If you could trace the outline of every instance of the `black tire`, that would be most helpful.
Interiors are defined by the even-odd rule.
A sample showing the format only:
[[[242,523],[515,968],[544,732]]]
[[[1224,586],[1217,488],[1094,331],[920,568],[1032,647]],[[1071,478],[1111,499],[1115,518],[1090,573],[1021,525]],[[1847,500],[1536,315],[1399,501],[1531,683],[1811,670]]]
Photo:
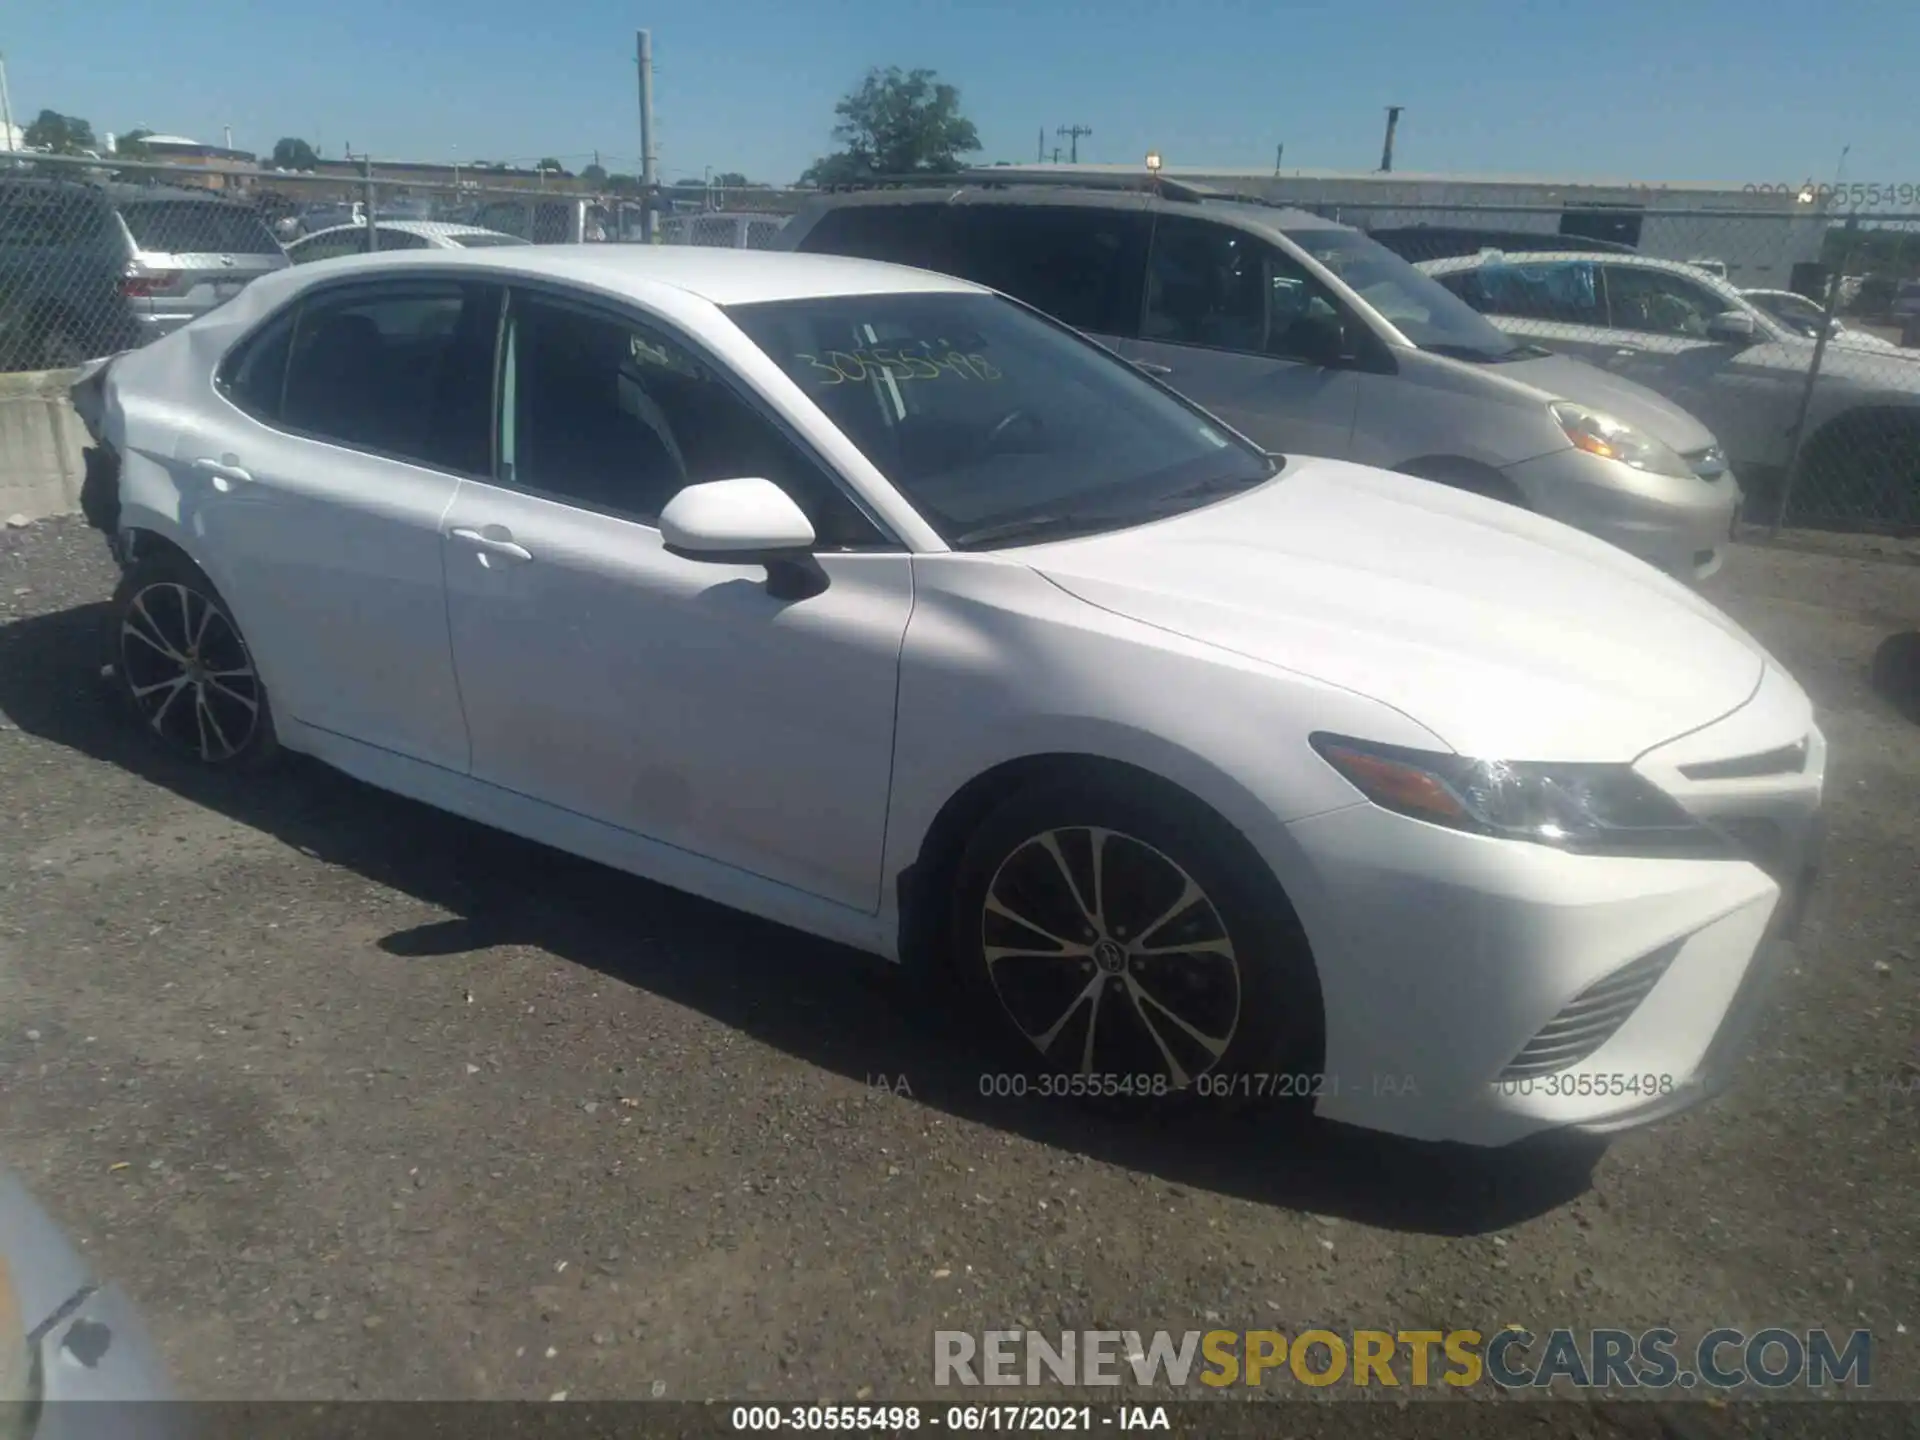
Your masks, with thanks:
[[[1903,529],[1920,525],[1920,416],[1899,412],[1874,411],[1840,416],[1820,429],[1807,442],[1789,508],[1788,523],[1847,526],[1863,522]]]
[[[1244,841],[1196,803],[1122,784],[1075,779],[1046,784],[1015,794],[989,813],[964,850],[952,886],[948,955],[972,1008],[1016,1075],[1047,1076],[1056,1093],[1171,1101],[1315,1094],[1323,1022],[1318,982],[1304,935],[1278,887]],[[1093,866],[1097,836],[1102,859],[1097,897]]]
[[[271,761],[279,751],[268,697],[236,621],[208,577],[179,552],[160,550],[137,560],[124,574],[115,594],[114,671],[119,690],[144,727],[174,751],[210,769],[254,769]]]
[[[1920,631],[1905,631],[1888,636],[1879,645],[1873,658],[1871,676],[1874,688],[1907,719],[1920,723]]]

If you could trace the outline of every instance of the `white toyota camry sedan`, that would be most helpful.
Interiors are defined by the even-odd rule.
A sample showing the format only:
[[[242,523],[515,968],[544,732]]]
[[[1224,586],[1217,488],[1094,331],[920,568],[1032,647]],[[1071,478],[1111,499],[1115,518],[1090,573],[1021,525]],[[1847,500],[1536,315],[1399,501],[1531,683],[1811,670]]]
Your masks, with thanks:
[[[1320,1115],[1406,1135],[1496,1145],[1556,1127],[1603,1133],[1668,1115],[1714,1090],[1749,1024],[1815,854],[1826,747],[1804,692],[1752,638],[1690,590],[1605,543],[1510,505],[1345,462],[1271,456],[1088,340],[985,288],[901,267],[807,255],[590,245],[380,255],[301,266],[260,280],[215,314],[86,378],[75,397],[96,437],[85,507],[120,559],[116,672],[140,723],[206,765],[244,766],[297,750],[384,788],[886,957],[937,966],[1048,1088],[1095,1094],[1303,1097]]]

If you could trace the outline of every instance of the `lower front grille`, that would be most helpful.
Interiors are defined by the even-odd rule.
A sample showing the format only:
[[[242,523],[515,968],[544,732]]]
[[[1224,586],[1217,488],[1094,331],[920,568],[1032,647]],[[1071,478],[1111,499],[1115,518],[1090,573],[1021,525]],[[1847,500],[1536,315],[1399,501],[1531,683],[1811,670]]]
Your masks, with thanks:
[[[1569,1068],[1593,1054],[1615,1034],[1664,975],[1682,946],[1677,940],[1606,975],[1581,992],[1547,1023],[1499,1074],[1502,1081],[1530,1078]]]

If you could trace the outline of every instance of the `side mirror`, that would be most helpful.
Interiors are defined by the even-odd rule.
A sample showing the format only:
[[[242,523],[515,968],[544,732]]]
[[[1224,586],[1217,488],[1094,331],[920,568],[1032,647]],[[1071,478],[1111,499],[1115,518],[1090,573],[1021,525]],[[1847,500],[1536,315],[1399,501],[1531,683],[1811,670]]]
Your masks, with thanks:
[[[817,537],[809,519],[786,493],[766,478],[750,477],[694,484],[676,493],[660,513],[659,525],[667,552],[688,560],[733,564],[761,564],[767,568],[769,593],[783,599],[803,599],[825,588],[826,576],[811,553]]]
[[[1357,350],[1341,316],[1303,315],[1293,321],[1275,347],[1281,352],[1322,367],[1332,367],[1350,364],[1357,358]]]
[[[1708,339],[1722,343],[1745,345],[1753,343],[1758,337],[1758,328],[1752,316],[1738,311],[1727,311],[1714,316],[1708,323]]]

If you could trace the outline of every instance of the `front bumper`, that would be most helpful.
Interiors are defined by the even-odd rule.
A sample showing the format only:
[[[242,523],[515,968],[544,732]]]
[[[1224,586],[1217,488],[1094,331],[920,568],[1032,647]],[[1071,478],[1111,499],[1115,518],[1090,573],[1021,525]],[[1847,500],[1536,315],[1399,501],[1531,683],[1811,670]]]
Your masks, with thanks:
[[[1814,729],[1806,769],[1791,776],[1672,786],[1677,799],[1712,822],[1763,815],[1779,840],[1765,861],[1587,856],[1456,832],[1363,804],[1311,817],[1288,827],[1312,872],[1313,888],[1296,896],[1318,963],[1326,1021],[1325,1067],[1317,1112],[1325,1118],[1421,1139],[1501,1146],[1550,1129],[1605,1134],[1651,1123],[1701,1102],[1723,1089],[1791,951],[1785,948],[1819,850],[1818,812],[1826,746]],[[1595,999],[1637,965],[1651,975],[1629,1006]],[[1655,751],[1642,770],[1659,774],[1658,758],[1680,747],[1679,764],[1694,764],[1695,736]],[[1560,1063],[1553,1048],[1580,1027],[1589,1043]],[[1547,1064],[1521,1064],[1529,1054],[1550,1056]]]
[[[1572,447],[1508,467],[1504,472],[1535,510],[1608,541],[1674,575],[1693,581],[1707,578],[1720,568],[1743,493],[1730,470],[1713,479],[1653,475]]]

